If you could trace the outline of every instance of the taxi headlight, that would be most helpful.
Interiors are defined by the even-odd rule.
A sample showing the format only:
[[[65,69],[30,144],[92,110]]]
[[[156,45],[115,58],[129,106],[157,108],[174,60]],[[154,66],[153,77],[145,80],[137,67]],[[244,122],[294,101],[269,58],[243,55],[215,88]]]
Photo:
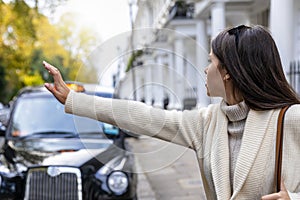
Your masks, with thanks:
[[[107,181],[109,189],[116,195],[120,195],[124,194],[127,190],[128,189],[129,181],[127,176],[124,172],[120,171],[113,171],[108,177]]]

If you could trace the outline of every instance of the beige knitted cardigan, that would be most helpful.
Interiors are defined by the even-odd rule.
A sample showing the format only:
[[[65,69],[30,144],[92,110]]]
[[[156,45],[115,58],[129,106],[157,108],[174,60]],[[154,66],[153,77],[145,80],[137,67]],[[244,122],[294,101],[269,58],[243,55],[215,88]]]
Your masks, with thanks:
[[[250,110],[246,122],[241,146],[235,169],[233,183],[233,193],[231,196],[230,183],[229,156],[227,126],[228,122],[226,116],[221,110],[219,104],[209,105],[208,107],[193,111],[167,111],[160,109],[153,108],[142,103],[123,100],[115,100],[92,96],[85,95],[80,93],[70,92],[65,105],[65,112],[95,119],[116,125],[135,133],[147,135],[155,137],[178,144],[189,147],[195,150],[207,199],[218,199],[222,200],[231,199],[261,199],[261,196],[268,194],[273,193],[274,161],[275,153],[275,141],[277,121],[279,110],[259,111]],[[294,105],[286,112],[283,158],[283,177],[287,189],[291,192],[300,192],[300,105]]]

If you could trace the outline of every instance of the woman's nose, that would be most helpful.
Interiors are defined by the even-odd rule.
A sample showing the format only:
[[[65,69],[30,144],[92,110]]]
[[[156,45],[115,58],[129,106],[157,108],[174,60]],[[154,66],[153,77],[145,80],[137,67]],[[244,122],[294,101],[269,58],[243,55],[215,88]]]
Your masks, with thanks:
[[[208,68],[207,66],[204,70],[204,73],[207,74]]]

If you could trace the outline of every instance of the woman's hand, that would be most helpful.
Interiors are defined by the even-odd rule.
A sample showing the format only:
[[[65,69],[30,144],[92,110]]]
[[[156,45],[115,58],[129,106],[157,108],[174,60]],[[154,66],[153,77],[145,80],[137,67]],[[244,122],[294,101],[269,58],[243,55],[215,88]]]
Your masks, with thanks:
[[[263,196],[262,199],[263,200],[290,200],[290,197],[289,197],[287,189],[286,189],[283,181],[281,181],[281,190],[280,192],[267,195]]]
[[[53,76],[54,81],[54,85],[47,83],[44,84],[47,89],[57,98],[57,100],[63,104],[65,104],[66,99],[70,91],[70,90],[67,86],[63,80],[61,75],[58,69],[48,63],[44,61],[43,60],[43,64],[45,68],[49,73],[49,74]]]

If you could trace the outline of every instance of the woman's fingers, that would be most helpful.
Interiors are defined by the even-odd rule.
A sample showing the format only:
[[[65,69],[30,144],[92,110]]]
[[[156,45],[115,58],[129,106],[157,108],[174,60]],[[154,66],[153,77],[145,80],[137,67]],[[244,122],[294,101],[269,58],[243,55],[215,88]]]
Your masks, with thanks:
[[[264,196],[260,199],[265,200],[290,200],[290,197],[289,196],[283,180],[281,180],[281,190],[280,192],[267,195]]]
[[[58,69],[55,67],[51,65],[45,61],[43,61],[43,64],[46,70],[48,70],[49,74],[53,76],[54,82],[56,84],[62,84],[63,82],[62,76],[61,75]]]
[[[67,86],[63,80],[61,75],[58,69],[55,67],[44,61],[43,60],[43,64],[45,68],[49,73],[49,74],[53,76],[54,81],[54,85],[47,83],[44,84],[45,86],[57,99],[59,101],[63,104],[65,104],[66,99],[70,91],[70,90]]]
[[[54,88],[51,84],[47,83],[45,83],[44,86],[52,93],[54,93]]]
[[[261,198],[263,200],[276,200],[282,197],[281,196],[279,193],[274,193],[272,194],[266,195]]]

